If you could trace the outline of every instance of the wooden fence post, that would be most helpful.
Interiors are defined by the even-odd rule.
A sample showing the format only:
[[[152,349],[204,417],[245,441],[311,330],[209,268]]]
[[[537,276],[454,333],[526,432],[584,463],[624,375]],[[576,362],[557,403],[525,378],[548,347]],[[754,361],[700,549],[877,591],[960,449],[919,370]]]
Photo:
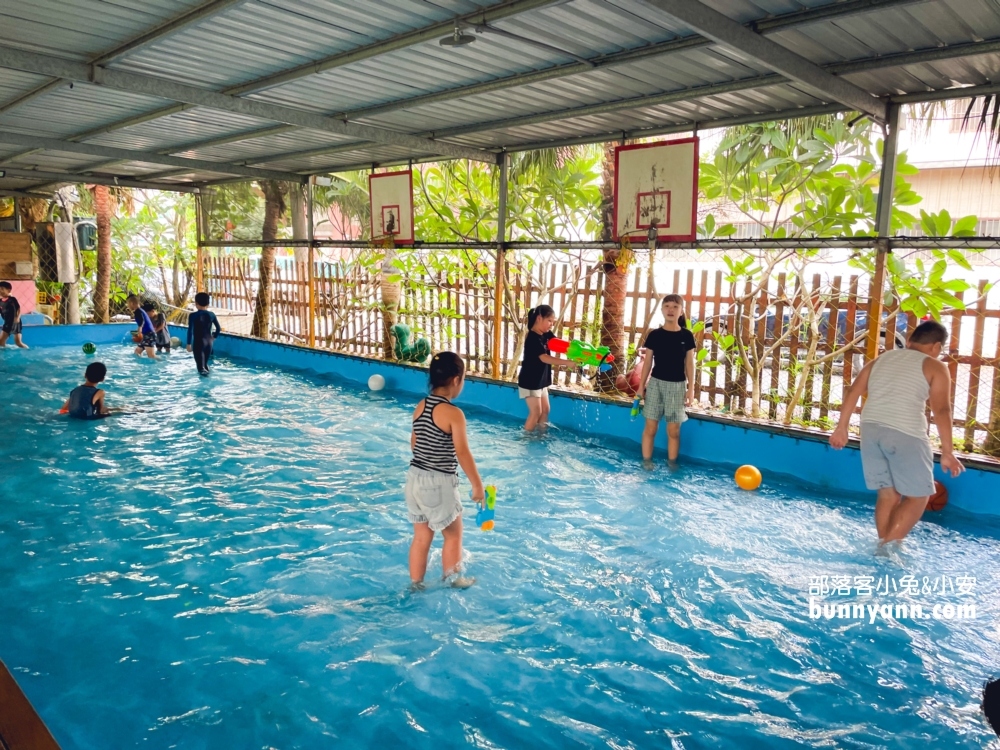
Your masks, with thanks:
[[[307,282],[308,317],[308,333],[307,340],[309,348],[315,348],[316,320],[316,310],[314,268],[315,264],[314,226],[313,212],[314,206],[312,179],[306,185],[306,209],[308,249],[306,282]]]

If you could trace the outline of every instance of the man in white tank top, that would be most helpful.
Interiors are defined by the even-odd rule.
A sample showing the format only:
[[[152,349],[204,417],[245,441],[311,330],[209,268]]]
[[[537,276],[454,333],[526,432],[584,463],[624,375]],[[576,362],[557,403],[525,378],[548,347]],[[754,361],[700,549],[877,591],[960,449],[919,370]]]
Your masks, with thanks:
[[[955,477],[965,469],[954,455],[952,437],[951,381],[948,369],[939,359],[948,335],[944,326],[935,321],[925,321],[912,332],[905,349],[886,352],[865,366],[845,394],[839,424],[830,438],[831,447],[839,450],[847,444],[849,423],[860,398],[867,393],[867,399],[861,413],[861,454],[866,486],[878,492],[875,517],[880,544],[902,540],[919,520],[930,496],[935,492],[933,473],[933,455],[927,432],[926,409],[929,402],[941,442],[941,468]]]

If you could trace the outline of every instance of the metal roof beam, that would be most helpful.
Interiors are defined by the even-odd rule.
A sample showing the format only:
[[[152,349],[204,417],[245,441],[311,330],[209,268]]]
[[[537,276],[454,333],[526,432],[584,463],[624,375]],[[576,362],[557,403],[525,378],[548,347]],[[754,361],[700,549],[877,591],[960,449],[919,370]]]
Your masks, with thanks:
[[[161,155],[179,154],[195,148],[205,148],[276,134],[287,132],[294,129],[292,126],[282,125],[265,129],[252,131],[179,145],[164,149],[158,149],[155,153]],[[71,170],[73,172],[85,172],[93,170],[98,170],[113,166],[122,162],[122,160],[117,159],[109,161],[101,161]],[[190,170],[170,170],[162,174],[182,174]],[[161,173],[156,173],[156,177],[160,177]],[[20,155],[15,153],[15,157]]]
[[[131,162],[141,162],[185,168],[190,171],[206,171],[237,175],[257,179],[267,179],[300,181],[301,177],[294,173],[238,166],[221,162],[160,155],[152,152],[135,151],[86,143],[79,143],[16,133],[0,130],[0,142],[50,151],[88,155]]]
[[[691,36],[591,58],[587,65],[575,62],[440,91],[353,110],[336,113],[335,117],[355,120],[379,114],[457,98],[462,98],[518,86],[534,84],[603,68],[609,68],[672,53],[711,46],[716,42],[701,36]],[[927,0],[848,0],[815,9],[807,9],[749,23],[747,27],[762,34],[772,33],[786,29],[863,13],[922,2]]]
[[[589,64],[572,63],[418,96],[337,114],[337,119],[357,119],[397,110],[561,78],[597,68],[611,67],[678,51],[709,46],[713,41],[699,36],[693,36],[593,58]],[[749,23],[749,27],[760,33],[769,33],[788,28],[869,12],[919,3],[926,0],[846,0],[821,7],[806,9]],[[174,105],[71,136],[67,140],[84,140],[189,109],[192,105]],[[206,148],[293,130],[296,126],[284,125],[186,144],[185,149]],[[330,67],[345,64],[396,48],[403,34],[399,39],[383,41],[378,49],[373,45],[326,59]],[[356,148],[358,144],[352,143],[347,148],[335,147],[329,150],[313,149],[296,153],[301,156],[321,155]],[[228,94],[240,92],[241,85],[222,91]],[[493,12],[510,12],[514,9],[509,4]],[[157,153],[178,153],[181,147],[174,147]],[[312,65],[322,65],[322,60]],[[29,155],[32,150],[19,155]]]
[[[435,152],[443,156],[494,163],[496,157],[489,152],[422,138],[386,129],[346,122],[311,112],[251,99],[245,99],[161,78],[79,63],[52,56],[0,46],[0,67],[4,67],[101,85],[118,90],[162,98],[184,103],[341,135],[345,135],[373,142]]]
[[[591,65],[573,63],[441,91],[336,114],[336,118],[354,120],[432,103],[473,96],[514,87],[538,83],[596,69],[626,64],[640,60],[712,45],[713,41],[703,37],[695,36],[661,43],[594,58]],[[799,11],[749,24],[760,33],[770,33],[784,29],[856,14],[921,2],[926,0],[849,0],[829,6]],[[321,147],[284,153],[266,159],[270,161],[289,158],[305,158],[354,150],[366,145],[360,141],[326,148]],[[956,45],[926,51],[937,59],[951,58],[968,54],[978,54],[1000,50],[1000,41],[992,48],[973,45]],[[213,140],[188,145],[193,149],[215,145]],[[249,131],[245,139],[267,134],[269,130]],[[264,163],[261,159],[237,162],[243,164]],[[883,61],[892,59],[896,56],[882,56]]]
[[[644,106],[653,106],[681,101],[692,98],[727,93],[787,82],[784,76],[772,75],[711,85],[697,89],[686,89],[552,113],[545,113],[506,121],[508,127],[546,122],[571,116],[585,116]],[[1000,40],[992,39],[981,42],[947,46],[832,64],[824,67],[827,72],[839,75],[996,52],[1000,52]],[[365,147],[367,143],[358,141],[334,146],[279,153],[265,158],[241,160],[237,164],[261,164],[285,159],[304,158],[339,153]],[[504,126],[504,121],[457,127],[447,131],[436,131],[435,135],[463,135]],[[409,99],[376,108],[382,111],[407,107],[415,100]],[[478,84],[450,92],[455,97],[468,95],[467,89],[478,88]],[[869,6],[880,3],[880,0],[864,0],[860,5]],[[266,131],[252,131],[241,137],[251,138]],[[447,91],[433,97],[450,98]],[[535,74],[529,72],[524,78],[532,79]],[[203,144],[192,144],[190,148],[198,148]],[[801,18],[804,12],[791,14]],[[889,0],[893,4],[899,4],[900,0]],[[355,117],[360,111],[348,114]],[[824,15],[829,18],[829,10]]]
[[[86,175],[59,173],[13,167],[0,164],[0,171],[5,172],[7,177],[19,179],[34,179],[38,178],[46,181],[38,183],[42,185],[61,184],[75,184],[84,183],[144,189],[152,189],[179,192],[198,192],[197,186],[181,184],[153,182],[137,179],[133,179],[108,175]],[[31,190],[35,186],[30,186],[25,190]]]
[[[0,105],[0,115],[8,112],[35,98],[42,96],[63,86],[66,83],[60,79],[55,79],[43,84]]]
[[[160,40],[193,24],[203,21],[247,0],[210,0],[142,34],[103,54],[90,62],[96,65],[104,65],[140,48],[147,45]]]
[[[91,60],[91,64],[103,65],[152,42],[157,41],[192,24],[206,19],[246,0],[210,0],[204,4],[188,11],[175,18],[160,25]],[[69,80],[60,78],[55,79],[1,106],[0,114],[69,84]]]
[[[946,100],[963,99],[1000,94],[1000,84],[985,84],[980,86],[962,87],[945,89],[894,96],[889,99],[893,104],[904,104]]]
[[[820,98],[839,103],[883,121],[887,118],[887,104],[877,99],[868,92],[845,80],[836,77],[805,58],[749,29],[725,15],[695,0],[642,0],[646,3],[672,16],[702,35],[758,62],[815,92]]]
[[[452,137],[497,129],[517,127],[564,119],[589,116],[644,107],[656,106],[722,94],[780,84],[789,82],[782,74],[768,75],[644,96],[557,111],[457,127],[433,132],[435,137]],[[825,65],[820,69],[832,77],[841,75],[923,63],[933,60],[939,60],[1000,51],[1000,40],[988,40],[984,42],[914,51]],[[840,110],[856,108],[841,104]],[[926,95],[921,94],[919,100],[925,100]],[[283,157],[277,154],[275,160]]]
[[[298,66],[289,70],[263,77],[228,89],[228,93],[240,95],[276,86],[302,78],[400,49],[435,40],[452,32],[456,24],[474,24],[494,22],[546,6],[563,3],[567,0],[507,0],[496,5],[488,7],[441,22],[403,33],[358,48],[335,54],[323,59]]]
[[[452,136],[467,135],[499,128],[524,126],[557,120],[674,103],[682,101],[785,83],[788,79],[776,74],[764,76],[603,103],[572,109],[457,127],[437,133]],[[973,55],[1000,52],[1000,40],[992,39],[983,42],[914,51],[831,64],[824,67],[825,71],[838,75],[924,63],[929,61],[951,59]],[[257,159],[242,160],[236,163],[241,165],[262,164],[288,159],[307,158],[345,152],[367,147],[367,142],[352,142],[330,147],[324,147],[280,153]],[[892,97],[892,101],[923,101],[936,96],[932,93]],[[951,93],[937,98],[951,98],[976,95],[979,91],[977,87],[968,89],[968,95],[961,89],[949,89]],[[765,113],[752,115],[750,122],[782,118]],[[572,143],[600,142],[592,138],[570,139]],[[822,112],[843,111],[843,106],[831,108],[823,105]],[[393,160],[391,164],[407,163],[407,160]],[[543,144],[534,148],[546,148]]]

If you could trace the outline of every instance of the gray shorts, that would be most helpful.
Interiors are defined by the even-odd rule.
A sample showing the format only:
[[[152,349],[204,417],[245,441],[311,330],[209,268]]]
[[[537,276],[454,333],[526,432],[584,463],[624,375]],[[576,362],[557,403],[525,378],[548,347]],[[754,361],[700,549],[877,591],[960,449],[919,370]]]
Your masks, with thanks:
[[[648,382],[645,392],[645,403],[643,411],[644,418],[654,420],[664,419],[669,423],[682,423],[686,421],[685,403],[687,391],[687,382],[680,382],[666,381],[651,377]]]
[[[458,487],[459,481],[457,475],[427,470],[412,466],[408,470],[404,493],[410,522],[415,524],[426,523],[432,531],[439,531],[447,527],[463,514]]]
[[[868,422],[861,425],[861,454],[865,481],[868,490],[877,490],[891,487],[905,497],[920,497],[932,495],[935,490],[933,474],[934,469],[932,449],[927,438],[911,435],[881,424]]]

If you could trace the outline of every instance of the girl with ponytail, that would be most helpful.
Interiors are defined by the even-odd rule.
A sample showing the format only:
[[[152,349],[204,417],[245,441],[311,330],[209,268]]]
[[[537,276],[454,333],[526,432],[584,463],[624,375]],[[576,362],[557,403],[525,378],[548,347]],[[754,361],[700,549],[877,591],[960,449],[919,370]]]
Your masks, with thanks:
[[[550,355],[547,344],[554,336],[551,329],[555,322],[555,312],[549,305],[539,305],[528,311],[527,324],[528,332],[525,342],[523,359],[518,379],[519,397],[525,400],[530,411],[524,427],[527,432],[537,428],[544,429],[550,409],[548,394],[548,388],[551,384],[551,370],[553,365],[568,368],[577,368],[576,364],[567,359]]]
[[[668,447],[668,459],[671,463],[676,461],[679,452],[681,424],[686,420],[685,406],[693,404],[694,396],[695,354],[696,344],[692,332],[688,329],[684,311],[685,299],[679,294],[669,294],[664,297],[661,305],[664,321],[662,326],[649,332],[642,344],[653,355],[645,357],[639,383],[638,396],[645,399],[643,414],[646,420],[642,441],[642,454],[646,461],[651,461],[660,418],[667,422]]]

